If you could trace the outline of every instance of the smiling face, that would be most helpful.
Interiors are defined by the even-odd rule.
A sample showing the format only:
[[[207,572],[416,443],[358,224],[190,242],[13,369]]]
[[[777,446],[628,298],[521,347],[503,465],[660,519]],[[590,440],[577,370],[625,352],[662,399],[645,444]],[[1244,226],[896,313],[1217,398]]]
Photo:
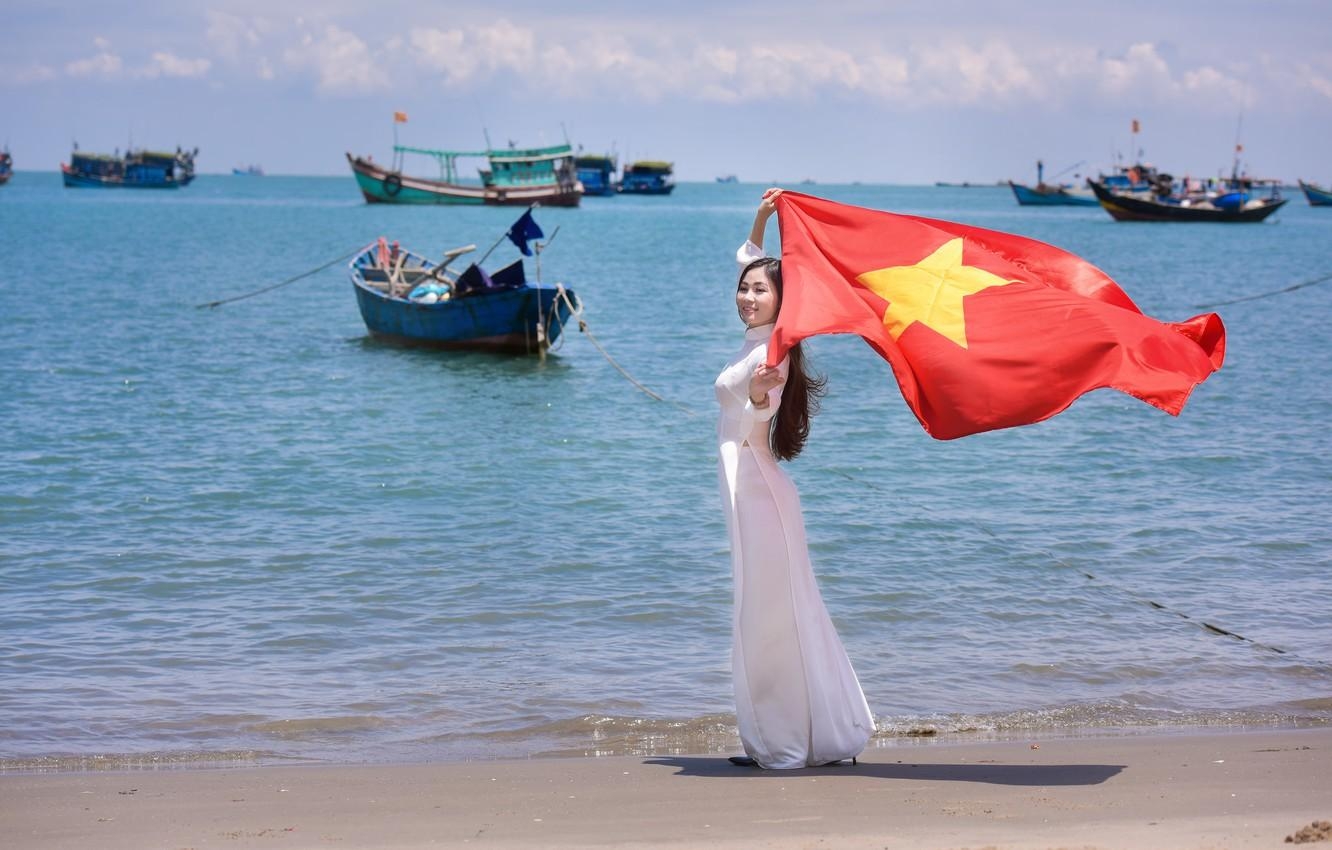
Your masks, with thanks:
[[[777,316],[779,304],[777,289],[769,279],[765,266],[759,266],[748,270],[741,279],[738,285],[736,296],[737,309],[740,317],[747,327],[757,327],[775,322]]]

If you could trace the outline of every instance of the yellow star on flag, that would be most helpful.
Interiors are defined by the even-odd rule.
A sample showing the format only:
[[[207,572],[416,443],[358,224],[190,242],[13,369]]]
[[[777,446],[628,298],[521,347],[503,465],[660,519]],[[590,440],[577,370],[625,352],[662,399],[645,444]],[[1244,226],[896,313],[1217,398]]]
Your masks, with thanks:
[[[1013,283],[979,267],[962,265],[963,238],[954,238],[914,265],[889,267],[861,274],[856,279],[889,303],[882,320],[895,341],[913,323],[918,321],[967,349],[966,329],[963,309],[963,297],[991,287]]]

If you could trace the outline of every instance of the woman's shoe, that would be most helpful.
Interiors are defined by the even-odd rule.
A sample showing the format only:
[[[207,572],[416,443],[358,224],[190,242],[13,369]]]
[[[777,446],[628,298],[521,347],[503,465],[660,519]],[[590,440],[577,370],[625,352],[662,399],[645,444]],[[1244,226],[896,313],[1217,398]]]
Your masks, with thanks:
[[[727,760],[734,765],[744,767],[759,767],[758,763],[754,758],[747,756],[732,756]]]

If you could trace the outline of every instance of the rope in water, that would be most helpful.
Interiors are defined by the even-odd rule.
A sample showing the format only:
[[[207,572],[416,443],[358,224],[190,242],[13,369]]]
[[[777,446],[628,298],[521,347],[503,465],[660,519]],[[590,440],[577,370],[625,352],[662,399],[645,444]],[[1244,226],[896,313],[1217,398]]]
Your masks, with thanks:
[[[1295,291],[1310,286],[1332,280],[1332,273],[1279,289],[1234,299],[1196,306],[1196,309],[1207,309],[1255,300]]]
[[[1132,591],[1103,578],[1087,570],[1070,563],[1043,547],[1027,545],[1059,567],[1075,572],[1105,589],[1161,612],[1172,614],[1197,626],[1201,631],[1246,643],[1257,649],[1283,656],[1317,667],[1332,668],[1332,663],[1317,659],[1304,658],[1285,649],[1267,644],[1216,625]],[[983,523],[973,519],[971,523],[993,539],[1011,548],[1016,548],[1006,539]],[[834,470],[834,473],[863,486],[886,493],[884,488],[856,477],[842,470]],[[919,510],[925,507],[917,502],[912,505]],[[900,494],[895,494],[896,498],[901,498]]]
[[[228,298],[194,305],[198,308],[214,308],[221,305],[241,300],[271,291],[298,281],[310,276],[352,257],[363,249],[359,247],[351,251],[309,270],[277,283],[249,292]]]
[[[569,309],[572,316],[577,320],[580,332],[585,335],[608,362],[627,380],[646,395],[655,400],[667,402],[691,417],[696,415],[694,411],[683,405],[672,400],[665,399],[660,395],[650,389],[635,378],[617,362],[610,355],[591,331],[582,315],[582,308],[580,304],[576,306],[569,298],[568,293],[562,285],[557,284],[557,298],[562,299]]]

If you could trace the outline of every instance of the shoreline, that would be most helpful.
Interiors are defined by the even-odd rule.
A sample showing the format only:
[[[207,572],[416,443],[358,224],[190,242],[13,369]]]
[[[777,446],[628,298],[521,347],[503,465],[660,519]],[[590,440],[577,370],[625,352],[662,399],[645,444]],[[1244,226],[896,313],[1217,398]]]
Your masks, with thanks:
[[[265,847],[543,847],[910,848],[924,850],[970,847],[1160,850],[1273,848],[1311,822],[1332,818],[1332,728],[1307,728],[1041,739],[1038,743],[930,741],[868,749],[859,765],[774,772],[732,767],[724,754],[548,758],[427,764],[266,766],[0,774],[0,816],[15,843],[26,848]]]

